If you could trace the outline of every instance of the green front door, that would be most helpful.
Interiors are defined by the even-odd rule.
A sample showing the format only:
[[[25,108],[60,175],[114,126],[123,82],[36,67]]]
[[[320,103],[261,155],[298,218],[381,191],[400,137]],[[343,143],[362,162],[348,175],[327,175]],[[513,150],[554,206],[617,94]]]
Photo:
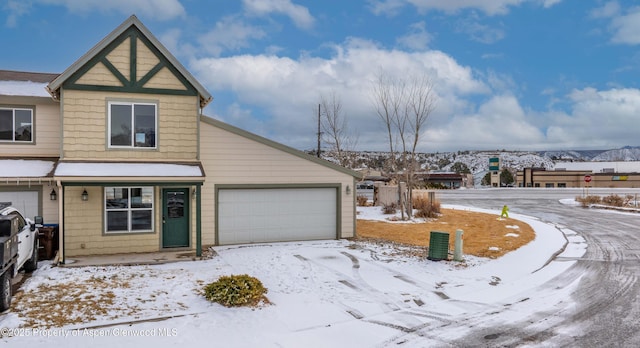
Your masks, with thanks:
[[[162,244],[163,248],[184,247],[189,247],[189,194],[188,189],[163,189],[163,214],[162,218],[163,228]]]

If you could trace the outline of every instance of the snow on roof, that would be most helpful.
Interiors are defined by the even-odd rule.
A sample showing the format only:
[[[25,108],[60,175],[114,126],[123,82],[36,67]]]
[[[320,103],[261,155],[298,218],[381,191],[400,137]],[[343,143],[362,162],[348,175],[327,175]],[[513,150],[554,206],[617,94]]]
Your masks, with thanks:
[[[57,167],[55,172],[55,176],[94,177],[202,177],[203,173],[199,165],[156,163],[107,163],[103,162],[97,163],[70,163],[60,162]]]
[[[9,178],[43,177],[47,177],[52,170],[55,164],[55,161],[36,160],[26,160],[22,159],[18,160],[13,160],[5,159],[0,161],[0,177]]]
[[[0,95],[13,96],[22,96],[45,97],[51,97],[46,89],[47,83],[34,82],[30,81],[10,81],[0,80]]]

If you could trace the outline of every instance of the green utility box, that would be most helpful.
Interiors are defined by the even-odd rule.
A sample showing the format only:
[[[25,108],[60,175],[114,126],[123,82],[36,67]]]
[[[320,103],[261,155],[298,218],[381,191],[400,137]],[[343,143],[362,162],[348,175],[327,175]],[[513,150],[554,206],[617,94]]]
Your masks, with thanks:
[[[446,260],[448,259],[449,245],[449,233],[436,231],[431,231],[428,252],[428,259],[435,261]]]

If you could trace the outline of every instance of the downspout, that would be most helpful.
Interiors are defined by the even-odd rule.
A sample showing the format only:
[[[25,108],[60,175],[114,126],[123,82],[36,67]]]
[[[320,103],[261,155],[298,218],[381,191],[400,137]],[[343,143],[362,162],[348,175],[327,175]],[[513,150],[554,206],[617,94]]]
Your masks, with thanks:
[[[198,183],[196,186],[196,224],[196,256],[201,258],[202,254],[202,239],[201,232],[202,234],[201,227],[201,184]]]
[[[353,228],[352,235],[354,238],[357,237],[357,193],[356,178],[355,175],[352,179],[353,195],[352,199],[353,215]]]
[[[64,218],[64,205],[65,193],[64,188],[59,179],[56,182],[58,189],[60,199],[58,201],[58,237],[59,241],[58,252],[58,264],[65,264],[65,258],[64,251],[65,247],[64,228],[65,223]]]

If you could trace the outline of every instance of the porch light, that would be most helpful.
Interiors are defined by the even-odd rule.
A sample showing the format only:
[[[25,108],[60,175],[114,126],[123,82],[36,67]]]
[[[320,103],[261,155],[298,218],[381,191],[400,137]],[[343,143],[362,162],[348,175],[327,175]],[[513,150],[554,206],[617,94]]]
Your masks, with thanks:
[[[82,202],[83,201],[87,201],[88,199],[88,194],[86,190],[87,189],[84,189],[81,195]]]
[[[346,189],[346,193],[348,196],[351,192],[351,189],[349,185],[347,185]]]
[[[57,194],[55,190],[56,189],[52,189],[51,193],[50,194],[50,200],[55,201],[57,200]]]

